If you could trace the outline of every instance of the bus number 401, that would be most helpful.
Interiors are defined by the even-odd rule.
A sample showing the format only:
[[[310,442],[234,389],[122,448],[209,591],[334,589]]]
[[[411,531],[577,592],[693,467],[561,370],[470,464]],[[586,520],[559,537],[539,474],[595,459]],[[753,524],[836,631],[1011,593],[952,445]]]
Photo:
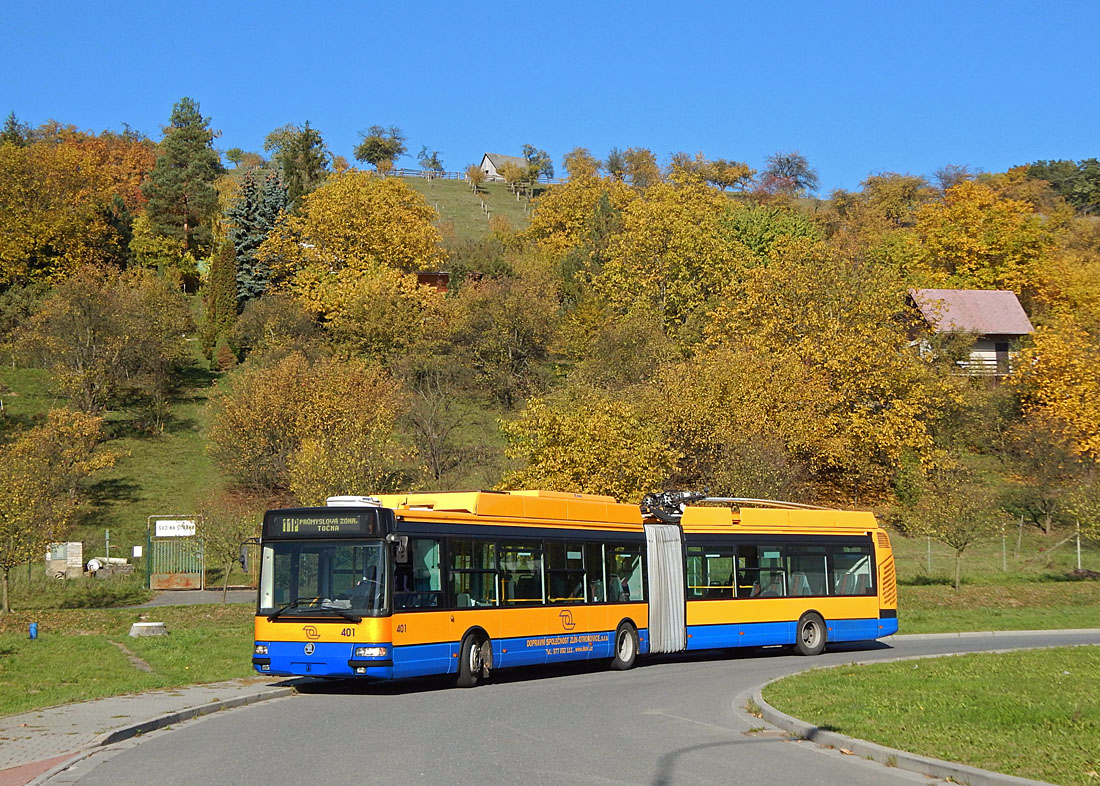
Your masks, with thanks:
[[[353,637],[354,628],[342,628],[340,635],[344,637]]]

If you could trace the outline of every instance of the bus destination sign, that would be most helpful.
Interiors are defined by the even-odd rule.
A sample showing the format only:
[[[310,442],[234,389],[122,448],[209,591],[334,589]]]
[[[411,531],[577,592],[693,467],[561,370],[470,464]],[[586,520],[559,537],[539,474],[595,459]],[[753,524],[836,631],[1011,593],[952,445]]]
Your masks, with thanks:
[[[338,514],[303,510],[269,514],[265,523],[264,534],[265,538],[356,537],[375,535],[375,516],[342,511]]]

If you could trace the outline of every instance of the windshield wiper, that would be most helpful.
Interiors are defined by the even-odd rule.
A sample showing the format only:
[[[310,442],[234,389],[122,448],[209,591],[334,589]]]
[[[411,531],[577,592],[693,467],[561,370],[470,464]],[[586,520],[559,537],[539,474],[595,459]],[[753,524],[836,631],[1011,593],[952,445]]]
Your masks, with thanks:
[[[341,617],[355,623],[361,622],[361,617],[337,608],[323,605],[323,601],[316,597],[300,597],[276,610],[276,611],[267,617],[267,621],[273,621],[284,613],[297,607],[304,602],[309,606],[316,606],[315,610],[320,611],[332,612]]]

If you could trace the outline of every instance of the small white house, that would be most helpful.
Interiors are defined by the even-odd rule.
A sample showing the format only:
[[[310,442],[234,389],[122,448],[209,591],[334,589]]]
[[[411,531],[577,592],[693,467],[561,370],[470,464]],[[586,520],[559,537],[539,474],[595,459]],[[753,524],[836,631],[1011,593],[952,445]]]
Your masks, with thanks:
[[[503,181],[500,171],[506,164],[512,164],[524,169],[528,166],[525,158],[498,154],[485,153],[479,167],[486,176],[486,180],[491,181]]]
[[[970,351],[969,359],[958,364],[968,373],[974,375],[1003,375],[1009,372],[1014,346],[1024,336],[1033,332],[1034,328],[1015,294],[1010,291],[930,289],[911,289],[909,295],[934,333],[955,333],[976,335],[976,339]]]

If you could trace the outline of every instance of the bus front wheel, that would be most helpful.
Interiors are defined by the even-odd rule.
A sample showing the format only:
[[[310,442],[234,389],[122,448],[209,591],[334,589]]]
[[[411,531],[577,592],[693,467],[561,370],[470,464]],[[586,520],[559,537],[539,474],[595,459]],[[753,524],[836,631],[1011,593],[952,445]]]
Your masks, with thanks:
[[[614,641],[614,652],[610,667],[615,670],[627,670],[633,667],[636,659],[639,647],[637,630],[629,622],[622,622],[616,631]]]
[[[485,637],[475,633],[470,633],[464,638],[460,649],[457,681],[457,687],[464,688],[475,687],[482,678],[488,677],[492,662],[492,654],[490,642]]]
[[[794,649],[799,655],[812,656],[820,654],[824,649],[826,642],[826,629],[824,621],[820,616],[812,611],[803,615],[798,621]]]

